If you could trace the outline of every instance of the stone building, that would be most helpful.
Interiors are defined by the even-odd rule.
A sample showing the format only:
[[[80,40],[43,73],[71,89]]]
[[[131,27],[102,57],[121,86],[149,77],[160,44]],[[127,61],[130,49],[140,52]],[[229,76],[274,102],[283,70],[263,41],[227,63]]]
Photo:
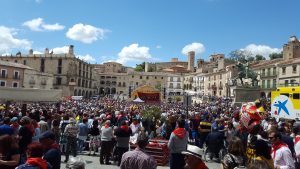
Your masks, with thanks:
[[[23,55],[20,53],[14,56],[4,56],[0,57],[1,60],[23,64],[33,68],[43,73],[49,73],[54,75],[54,79],[53,86],[54,89],[62,89],[63,93],[63,96],[69,96],[78,95],[86,97],[90,97],[98,91],[96,86],[97,82],[94,78],[93,73],[93,66],[86,62],[75,57],[74,52],[74,46],[70,44],[68,53],[54,54],[46,48],[44,54],[34,54],[32,49],[29,50],[29,54]]]
[[[53,82],[54,78],[53,74],[45,73],[43,73],[32,68],[28,66],[22,64],[4,61],[0,61],[0,71],[1,69],[0,83],[1,87],[23,88],[47,89],[53,89]]]
[[[182,99],[183,93],[183,78],[181,74],[171,74],[169,73],[166,78],[167,78],[167,84],[165,88],[162,90],[164,90],[163,94],[166,95],[163,97],[169,101],[170,101],[174,102],[184,100]]]

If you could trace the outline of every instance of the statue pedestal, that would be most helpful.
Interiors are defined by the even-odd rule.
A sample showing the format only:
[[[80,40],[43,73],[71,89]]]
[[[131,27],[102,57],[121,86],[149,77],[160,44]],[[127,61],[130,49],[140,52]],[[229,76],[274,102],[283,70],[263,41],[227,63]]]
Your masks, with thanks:
[[[253,102],[258,99],[260,98],[260,88],[258,87],[254,87],[236,86],[232,86],[231,88],[233,91],[233,104],[239,106],[243,103],[248,102]]]

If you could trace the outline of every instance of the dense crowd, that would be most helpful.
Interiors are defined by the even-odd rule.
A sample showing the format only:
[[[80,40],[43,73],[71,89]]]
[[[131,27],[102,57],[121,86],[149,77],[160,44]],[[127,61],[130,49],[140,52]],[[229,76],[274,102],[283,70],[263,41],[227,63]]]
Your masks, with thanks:
[[[1,157],[0,164],[0,169],[25,168],[59,169],[61,164],[61,155],[64,154],[67,168],[84,167],[84,162],[81,163],[73,159],[69,159],[70,155],[74,157],[84,152],[92,156],[99,156],[100,165],[111,165],[114,161],[121,169],[138,168],[149,169],[156,168],[158,162],[144,150],[152,138],[168,140],[168,146],[170,154],[169,165],[171,169],[180,169],[184,168],[195,169],[206,169],[205,161],[215,159],[221,161],[221,168],[228,169],[240,168],[285,169],[299,168],[300,156],[300,123],[294,120],[274,119],[269,114],[270,105],[267,100],[262,99],[254,103],[240,107],[232,106],[230,100],[225,98],[218,98],[205,103],[191,105],[187,107],[181,103],[137,103],[104,98],[97,100],[65,100],[58,103],[37,103],[24,105],[16,103],[0,106],[0,153]],[[158,115],[148,116],[144,115],[146,110],[158,110]],[[131,144],[135,144],[137,148],[129,152]]]

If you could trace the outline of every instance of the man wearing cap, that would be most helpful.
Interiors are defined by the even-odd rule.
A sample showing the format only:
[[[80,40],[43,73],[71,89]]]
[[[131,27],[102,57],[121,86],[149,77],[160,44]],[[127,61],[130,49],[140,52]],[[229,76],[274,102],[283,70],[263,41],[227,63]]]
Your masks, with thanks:
[[[202,151],[199,147],[192,145],[188,145],[187,148],[187,150],[181,153],[185,155],[186,169],[208,169],[208,168],[202,160],[201,158],[203,153],[203,149]]]
[[[61,154],[60,147],[55,141],[55,134],[51,131],[46,131],[40,136],[39,140],[42,145],[43,145],[44,153],[43,159],[50,163],[51,164],[53,168],[51,169],[60,169],[61,158]]]

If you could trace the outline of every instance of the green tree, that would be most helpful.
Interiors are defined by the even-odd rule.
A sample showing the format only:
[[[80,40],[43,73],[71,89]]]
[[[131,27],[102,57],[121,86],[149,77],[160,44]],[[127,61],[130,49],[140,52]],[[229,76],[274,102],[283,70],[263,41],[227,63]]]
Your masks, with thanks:
[[[249,61],[254,61],[255,59],[255,58],[251,56],[246,59]]]
[[[282,52],[280,53],[272,53],[269,55],[270,59],[271,60],[279,58],[283,58],[283,53]]]
[[[136,65],[135,71],[141,72],[144,71],[143,67],[140,65]]]
[[[247,61],[249,57],[251,57],[252,54],[251,53],[244,50],[235,50],[231,52],[230,51],[229,57],[230,55],[229,59],[234,61],[238,61],[243,63]]]
[[[255,60],[258,61],[262,60],[266,60],[264,56],[258,54],[255,56]]]
[[[136,71],[137,71],[141,72],[145,70],[145,62],[140,63],[142,64],[136,64],[135,72]]]
[[[160,107],[154,106],[150,106],[152,107],[148,107],[142,111],[142,118],[145,119],[151,120],[153,119],[157,120],[161,118],[161,112],[162,114]]]

